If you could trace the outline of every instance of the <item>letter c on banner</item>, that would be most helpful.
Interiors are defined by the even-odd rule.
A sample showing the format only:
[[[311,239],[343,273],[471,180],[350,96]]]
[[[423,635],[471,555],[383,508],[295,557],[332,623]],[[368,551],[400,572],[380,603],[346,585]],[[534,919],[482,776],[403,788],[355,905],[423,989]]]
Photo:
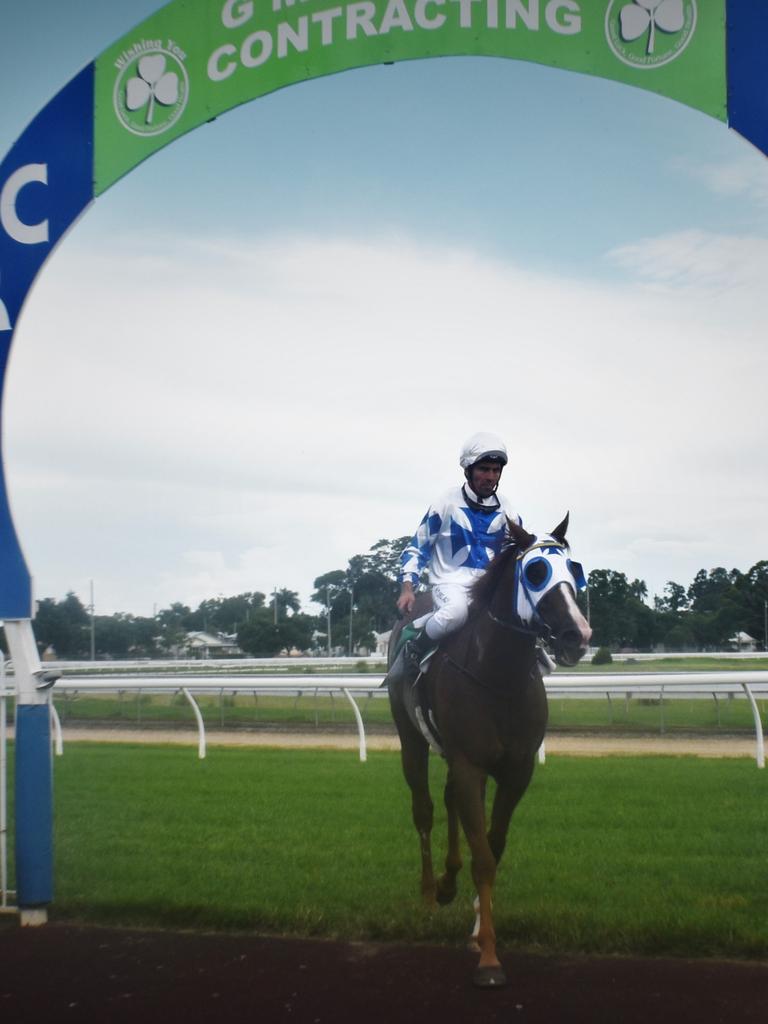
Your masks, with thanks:
[[[48,186],[47,164],[28,164],[20,168],[9,177],[0,193],[0,223],[11,238],[22,244],[31,245],[48,242],[49,238],[48,220],[46,219],[34,225],[25,224],[19,218],[16,211],[16,201],[19,193],[27,184],[35,182]]]

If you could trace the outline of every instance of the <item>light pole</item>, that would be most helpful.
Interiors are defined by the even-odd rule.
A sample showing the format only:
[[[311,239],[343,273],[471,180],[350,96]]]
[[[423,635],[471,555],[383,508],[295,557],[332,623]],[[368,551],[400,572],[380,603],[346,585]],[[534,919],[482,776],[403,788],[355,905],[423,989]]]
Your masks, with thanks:
[[[764,650],[768,652],[768,598],[764,602]]]
[[[95,662],[95,617],[94,594],[94,586],[92,578],[90,581],[90,604],[89,608],[90,614],[90,660]]]
[[[354,599],[353,586],[351,584],[349,590],[350,600],[349,623],[349,656],[351,657],[353,652],[352,649],[352,633],[353,611],[353,603]]]
[[[331,656],[331,609],[329,593],[329,588],[326,584],[327,624],[327,652],[329,659]]]

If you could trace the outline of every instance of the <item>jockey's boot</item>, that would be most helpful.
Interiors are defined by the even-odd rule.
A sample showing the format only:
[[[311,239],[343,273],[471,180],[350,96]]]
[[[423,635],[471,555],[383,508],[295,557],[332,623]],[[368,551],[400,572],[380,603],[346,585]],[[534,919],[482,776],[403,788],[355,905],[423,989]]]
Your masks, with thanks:
[[[427,654],[433,651],[437,645],[435,641],[429,637],[425,629],[418,630],[409,624],[403,630],[403,634],[407,636],[403,651],[403,665],[407,679],[411,683],[415,681],[418,676],[421,662]]]

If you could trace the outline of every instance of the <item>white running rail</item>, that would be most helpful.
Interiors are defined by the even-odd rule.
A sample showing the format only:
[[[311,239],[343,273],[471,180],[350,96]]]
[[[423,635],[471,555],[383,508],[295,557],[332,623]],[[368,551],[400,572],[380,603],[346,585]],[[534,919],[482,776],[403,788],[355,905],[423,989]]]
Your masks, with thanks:
[[[222,672],[189,674],[179,670],[155,675],[141,676],[111,672],[100,675],[65,674],[55,687],[54,695],[75,694],[90,692],[125,692],[182,693],[193,708],[197,724],[199,757],[206,757],[205,724],[195,697],[204,694],[239,694],[300,696],[343,695],[352,706],[358,733],[360,761],[366,761],[366,739],[364,723],[355,697],[386,697],[386,690],[379,687],[384,677],[373,673],[356,676],[341,673],[324,675],[282,674],[226,675]],[[608,698],[622,695],[662,701],[676,697],[738,697],[747,699],[751,709],[755,732],[755,757],[758,768],[765,766],[765,750],[762,724],[757,698],[768,698],[768,671],[733,671],[662,673],[556,673],[544,679],[548,697],[589,698]],[[61,752],[61,729],[54,718],[57,752]]]

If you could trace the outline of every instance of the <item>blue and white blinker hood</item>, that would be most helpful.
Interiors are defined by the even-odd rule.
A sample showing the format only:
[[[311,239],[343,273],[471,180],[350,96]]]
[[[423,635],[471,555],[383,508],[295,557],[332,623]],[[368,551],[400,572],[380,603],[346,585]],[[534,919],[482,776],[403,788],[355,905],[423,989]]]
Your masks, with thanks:
[[[536,541],[516,557],[514,592],[515,613],[524,624],[529,625],[540,620],[538,606],[546,594],[559,584],[566,583],[572,588],[574,595],[585,589],[587,585],[582,565],[569,558],[567,547],[552,537],[548,535]]]

